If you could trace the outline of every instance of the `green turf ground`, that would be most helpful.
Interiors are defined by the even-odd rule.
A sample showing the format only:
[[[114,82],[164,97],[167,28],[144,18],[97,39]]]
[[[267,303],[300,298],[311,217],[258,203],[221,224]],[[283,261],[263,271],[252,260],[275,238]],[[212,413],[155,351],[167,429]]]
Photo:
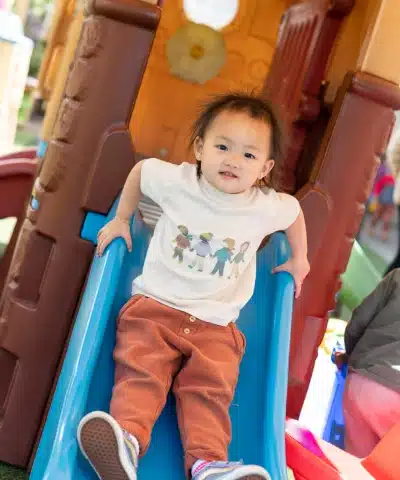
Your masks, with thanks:
[[[4,464],[0,464],[0,480],[25,480],[29,479],[27,473],[23,470],[17,469],[10,466]]]

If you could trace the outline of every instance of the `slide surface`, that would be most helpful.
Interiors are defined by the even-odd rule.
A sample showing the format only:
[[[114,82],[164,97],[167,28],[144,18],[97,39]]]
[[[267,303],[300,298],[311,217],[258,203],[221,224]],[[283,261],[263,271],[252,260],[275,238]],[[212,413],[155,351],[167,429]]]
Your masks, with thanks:
[[[113,382],[113,364],[112,355],[115,339],[115,322],[119,309],[130,296],[132,281],[141,271],[151,232],[140,220],[134,220],[132,227],[134,248],[132,253],[128,253],[124,242],[120,238],[113,242],[102,258],[94,258],[63,366],[30,476],[30,480],[76,480],[97,478],[79,452],[76,436],[76,430],[81,417],[93,410],[108,410]],[[230,450],[230,459],[259,464],[266,467],[274,480],[286,480],[285,433],[286,399],[290,334],[293,299],[293,280],[288,273],[270,274],[273,267],[284,262],[289,257],[289,247],[285,236],[280,233],[274,235],[266,247],[257,256],[257,281],[254,295],[241,314],[238,324],[247,337],[247,348],[241,367],[241,373],[231,411],[233,438]],[[170,398],[164,411],[155,427],[149,452],[140,462],[139,480],[184,480],[182,451],[176,422],[173,398]],[[106,218],[95,214],[88,214],[82,233],[83,237],[93,241]],[[114,216],[115,206],[109,217]]]

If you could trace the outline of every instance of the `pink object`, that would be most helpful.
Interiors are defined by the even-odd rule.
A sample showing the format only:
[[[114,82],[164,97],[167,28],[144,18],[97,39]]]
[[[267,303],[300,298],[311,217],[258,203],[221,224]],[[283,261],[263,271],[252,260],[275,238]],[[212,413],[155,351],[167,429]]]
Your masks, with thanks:
[[[346,429],[345,446],[347,452],[357,457],[362,458],[368,456],[390,429],[396,424],[400,423],[400,393],[394,391],[368,378],[354,372],[349,374],[346,384],[343,404]]]
[[[316,437],[295,420],[288,419],[286,423],[286,434],[285,438],[286,448],[287,465],[292,469],[296,480],[338,480],[342,479],[357,480],[373,480],[374,478],[361,463],[359,459],[354,457],[334,446]],[[395,480],[391,477],[381,477],[377,476],[374,480]],[[384,459],[384,468],[388,461]]]
[[[326,459],[315,437],[312,432],[305,428],[298,422],[292,419],[288,419],[286,422],[286,431],[289,435],[310,452],[318,457]]]
[[[383,189],[387,186],[394,185],[395,181],[393,175],[389,174],[385,174],[376,182],[373,190],[373,194],[377,196],[379,196]]]

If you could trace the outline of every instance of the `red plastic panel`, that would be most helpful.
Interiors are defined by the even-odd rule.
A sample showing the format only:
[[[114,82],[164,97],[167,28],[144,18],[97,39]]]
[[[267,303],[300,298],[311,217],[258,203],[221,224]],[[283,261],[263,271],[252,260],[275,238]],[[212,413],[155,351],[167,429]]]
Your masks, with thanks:
[[[287,155],[284,163],[283,176],[283,185],[286,190],[293,193],[296,189],[296,172],[298,160],[302,151],[307,132],[307,125],[315,122],[320,110],[320,92],[330,54],[344,17],[351,11],[355,0],[314,0],[294,5],[286,11],[282,19],[275,52],[264,88],[264,92],[270,96],[280,109],[289,134]]]
[[[369,194],[380,157],[386,149],[394,123],[394,110],[400,109],[400,89],[395,85],[366,73],[355,73],[347,76],[335,102],[332,116],[315,162],[314,169],[307,185],[297,194],[305,215],[309,237],[309,251],[311,271],[303,286],[302,294],[295,306],[292,336],[291,357],[288,399],[288,416],[294,418],[299,415],[309,383],[318,348],[326,329],[328,312],[334,308],[336,294],[340,286],[340,276],[345,270],[364,210],[364,205]]]

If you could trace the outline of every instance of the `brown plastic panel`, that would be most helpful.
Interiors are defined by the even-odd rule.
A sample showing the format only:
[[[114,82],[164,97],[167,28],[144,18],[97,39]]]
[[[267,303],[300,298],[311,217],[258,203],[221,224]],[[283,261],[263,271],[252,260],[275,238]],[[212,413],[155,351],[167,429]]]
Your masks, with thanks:
[[[328,312],[334,308],[336,294],[340,287],[340,276],[345,270],[364,210],[364,206],[370,191],[380,156],[386,149],[394,123],[394,110],[400,109],[400,90],[397,86],[372,75],[358,72],[347,76],[338,94],[328,126],[307,185],[297,193],[305,215],[308,230],[311,271],[303,286],[302,294],[295,306],[292,334],[288,400],[288,416],[295,417],[299,415],[311,376],[318,348],[326,329]]]
[[[281,111],[288,131],[288,139],[287,152],[282,173],[283,188],[289,192],[294,193],[299,186],[296,180],[296,173],[299,157],[302,151],[308,128],[318,117],[321,105],[321,89],[330,54],[344,17],[349,14],[354,4],[354,0],[313,0],[294,5],[285,12],[282,18],[276,47],[269,73],[264,86],[264,92],[273,99]]]
[[[38,210],[28,209],[0,304],[0,460],[23,467],[27,464],[35,442],[93,253],[93,244],[80,239],[80,232],[87,210],[106,213],[110,208],[134,163],[134,153],[128,130],[129,122],[161,14],[160,8],[138,0],[95,0],[89,6],[90,14],[85,21],[77,51],[68,80],[51,141],[39,176],[35,183],[34,195],[39,204]]]
[[[22,224],[25,214],[26,205],[30,196],[37,168],[37,164],[31,151],[28,151],[0,157],[0,218],[17,217],[17,222],[10,240],[3,255],[0,259],[0,292],[2,291],[7,273],[11,262],[12,256]]]

